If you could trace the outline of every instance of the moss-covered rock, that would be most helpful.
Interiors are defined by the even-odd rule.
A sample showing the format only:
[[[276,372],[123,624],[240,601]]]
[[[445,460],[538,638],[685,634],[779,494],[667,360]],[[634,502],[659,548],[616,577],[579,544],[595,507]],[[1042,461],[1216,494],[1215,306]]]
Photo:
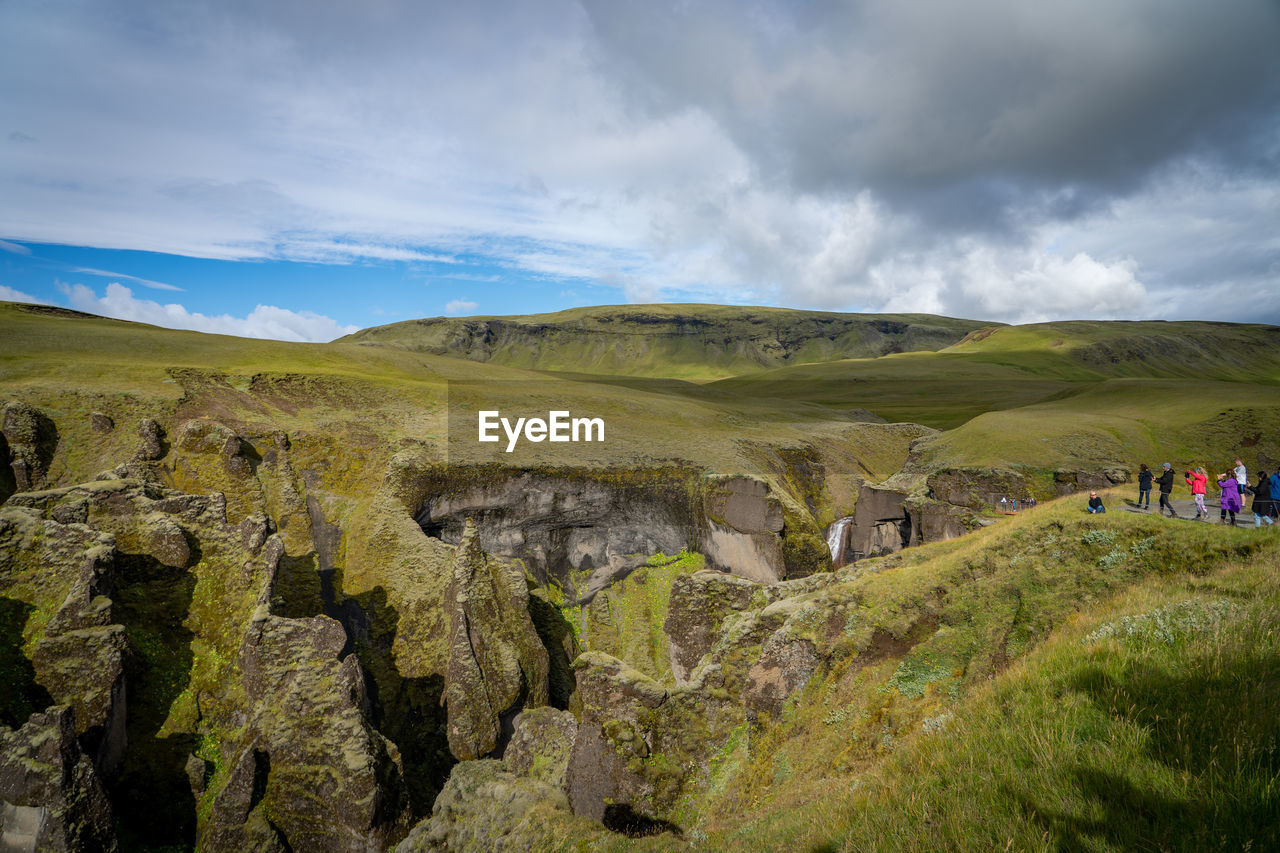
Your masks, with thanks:
[[[15,400],[6,403],[0,418],[0,429],[8,445],[9,455],[6,461],[11,469],[15,490],[19,492],[29,491],[43,487],[48,470],[58,444],[58,432],[54,423],[40,408]]]
[[[31,716],[27,723],[17,730],[0,727],[0,835],[6,850],[73,851],[77,853],[97,853],[117,850],[110,805],[98,775],[88,757],[82,753],[76,738],[72,708],[59,706]]]
[[[675,579],[672,587],[668,613],[662,627],[669,641],[671,669],[678,684],[687,681],[689,674],[699,661],[711,648],[725,618],[731,613],[748,609],[755,595],[762,588],[760,584],[720,572],[701,571]]]
[[[522,571],[503,561],[489,558],[480,547],[475,523],[468,522],[454,563],[453,576],[446,598],[450,628],[449,657],[445,680],[449,747],[454,756],[464,761],[489,754],[499,747],[503,716],[512,716],[521,708],[547,704],[548,656],[530,617],[528,588]]]
[[[408,837],[396,847],[396,853],[424,853],[430,851],[457,853],[515,853],[556,848],[569,839],[580,846],[608,834],[599,823],[573,816],[567,798],[561,790],[538,779],[512,773],[497,760],[471,760],[457,764],[436,801],[431,817],[417,825]]]
[[[561,790],[567,789],[567,769],[577,735],[578,722],[572,713],[544,706],[527,710],[518,715],[514,722],[514,732],[503,756],[504,765],[515,774],[536,779]]]

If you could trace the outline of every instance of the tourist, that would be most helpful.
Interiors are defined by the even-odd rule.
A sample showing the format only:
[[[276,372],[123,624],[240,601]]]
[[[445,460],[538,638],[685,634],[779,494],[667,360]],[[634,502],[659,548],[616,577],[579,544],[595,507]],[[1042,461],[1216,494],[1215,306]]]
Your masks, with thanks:
[[[1247,471],[1246,467],[1240,458],[1235,459],[1234,475],[1237,482],[1242,504],[1247,485]]]
[[[1140,467],[1138,478],[1139,491],[1138,506],[1140,508],[1149,510],[1151,488],[1152,488],[1153,475],[1148,466],[1144,462]]]
[[[1259,480],[1255,487],[1251,510],[1254,516],[1255,526],[1261,528],[1264,523],[1268,525],[1274,524],[1273,517],[1276,513],[1276,503],[1273,497],[1266,472],[1262,471],[1259,475]]]
[[[1221,502],[1220,521],[1225,521],[1229,514],[1231,526],[1236,526],[1236,515],[1241,509],[1242,504],[1237,482],[1232,474],[1224,473],[1217,479],[1217,484],[1221,491]]]
[[[1090,514],[1104,514],[1106,510],[1102,500],[1096,491],[1091,491],[1088,503],[1087,510]]]
[[[1193,470],[1184,471],[1186,482],[1190,487],[1196,504],[1196,520],[1203,519],[1207,521],[1208,515],[1205,503],[1205,496],[1207,488],[1207,474],[1202,466]]]
[[[1156,481],[1160,489],[1159,507],[1162,513],[1167,508],[1170,517],[1179,518],[1169,499],[1174,483],[1174,475],[1171,463],[1165,462],[1162,466],[1162,474]]]

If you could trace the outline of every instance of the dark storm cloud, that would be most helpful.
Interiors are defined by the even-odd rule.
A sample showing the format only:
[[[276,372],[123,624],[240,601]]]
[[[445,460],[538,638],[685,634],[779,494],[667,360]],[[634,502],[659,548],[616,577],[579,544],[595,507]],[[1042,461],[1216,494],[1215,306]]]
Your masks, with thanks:
[[[1028,3],[1011,0],[852,2],[821,0],[481,3],[198,0],[187,1],[9,0],[0,16],[0,113],[7,118],[0,173],[0,238],[234,258],[276,257],[341,264],[364,258],[439,259],[474,254],[526,276],[617,283],[634,300],[695,299],[857,310],[925,311],[1005,320],[1142,316],[1253,319],[1280,315],[1280,6],[1269,0]]]
[[[1061,4],[1034,4],[1013,0],[773,3],[704,3],[626,4],[586,0],[605,64],[630,79],[637,96],[668,110],[692,106],[710,111],[762,168],[802,191],[873,189],[928,216],[968,208],[1008,211],[1013,204],[1032,204],[1054,217],[1091,209],[1097,195],[1131,192],[1159,167],[1184,156],[1217,158],[1236,168],[1276,169],[1276,105],[1280,92],[1280,5],[1264,0],[1197,2],[1086,0]]]

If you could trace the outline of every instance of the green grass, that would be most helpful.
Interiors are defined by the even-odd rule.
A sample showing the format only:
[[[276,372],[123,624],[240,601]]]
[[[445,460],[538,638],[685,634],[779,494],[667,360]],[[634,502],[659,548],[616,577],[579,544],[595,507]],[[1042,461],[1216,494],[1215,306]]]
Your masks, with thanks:
[[[680,304],[632,306],[599,306],[535,315],[414,320],[360,331],[341,341],[443,354],[523,368],[557,371],[580,371],[587,366],[593,373],[705,380],[787,363],[802,363],[909,350],[935,350],[957,342],[968,333],[991,324],[926,315],[845,314],[773,308]]]
[[[859,602],[850,626],[873,624],[898,637],[919,639],[907,652],[882,658],[838,654],[829,670],[800,695],[777,722],[755,734],[740,773],[706,804],[698,833],[706,849],[914,850],[1067,849],[1272,849],[1280,822],[1280,718],[1280,537],[1273,533],[1177,525],[1146,517],[1080,518],[1078,508],[1061,502],[958,541],[901,555],[901,562],[849,585],[841,599]]]

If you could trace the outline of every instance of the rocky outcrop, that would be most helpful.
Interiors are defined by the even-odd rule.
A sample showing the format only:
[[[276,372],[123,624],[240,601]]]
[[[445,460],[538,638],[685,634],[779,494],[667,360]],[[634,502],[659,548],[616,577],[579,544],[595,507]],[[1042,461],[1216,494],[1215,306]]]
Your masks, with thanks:
[[[95,411],[90,414],[90,427],[94,432],[102,434],[113,432],[115,425],[114,420],[108,415],[101,412]]]
[[[166,453],[164,438],[164,431],[157,421],[151,418],[144,418],[139,421],[138,430],[139,446],[133,458],[134,462],[144,462],[157,461],[163,458]]]
[[[1101,471],[1090,471],[1062,469],[1055,472],[1054,477],[1055,490],[1059,496],[1071,495],[1076,492],[1111,488],[1129,481],[1129,472],[1120,468],[1109,468]]]
[[[451,753],[462,761],[485,756],[499,749],[509,734],[502,729],[521,708],[547,704],[549,658],[530,619],[528,586],[520,568],[500,560],[490,559],[480,547],[480,538],[474,523],[468,521],[457,551],[452,580],[444,601],[449,615],[450,642],[444,695],[448,716],[448,740]]]
[[[24,492],[43,487],[50,463],[58,446],[58,431],[52,420],[40,409],[19,401],[9,401],[4,407],[0,420],[0,427],[9,451],[6,461],[11,470],[15,491]]]
[[[460,542],[466,518],[476,521],[483,550],[498,557],[523,560],[538,580],[554,579],[577,602],[587,602],[603,588],[627,576],[656,553],[675,554],[685,550],[703,552],[711,566],[765,583],[814,569],[814,557],[800,540],[808,532],[817,543],[817,561],[827,565],[817,529],[802,531],[798,514],[790,530],[782,503],[765,482],[745,477],[704,478],[700,473],[682,469],[657,469],[632,473],[567,471],[548,473],[484,468],[416,472],[408,466],[393,475],[408,482],[393,485],[394,490],[426,495],[413,501],[416,521],[428,535],[454,545]]]
[[[395,849],[397,853],[423,853],[427,851],[458,853],[523,853],[530,850],[553,849],[570,837],[577,843],[586,843],[607,834],[599,824],[571,815],[568,799],[561,790],[540,780],[512,772],[497,760],[475,760],[458,763],[435,802],[431,817],[421,822]]]
[[[193,419],[183,424],[178,433],[175,443],[177,449],[189,454],[215,455],[220,457],[227,473],[236,478],[245,478],[252,475],[253,468],[245,453],[246,447],[240,436],[232,429],[215,421],[200,419]]]
[[[655,787],[644,771],[644,761],[650,754],[649,732],[642,722],[643,711],[656,709],[667,700],[667,690],[648,677],[613,657],[597,652],[587,652],[575,662],[578,687],[577,699],[581,707],[580,726],[570,759],[567,777],[569,800],[575,814],[603,820],[607,804],[615,802],[640,803],[651,797]]]
[[[999,507],[1002,501],[1018,501],[1032,497],[1029,486],[1022,475],[1014,471],[1000,469],[948,468],[928,474],[927,481],[928,495],[938,501],[975,510],[981,510]]]
[[[704,494],[704,515],[706,530],[700,543],[710,565],[761,583],[771,583],[782,579],[786,575],[781,536],[784,526],[784,515],[781,505],[764,482],[744,477],[731,477],[716,480],[708,485]]]
[[[536,779],[560,790],[567,790],[567,769],[577,735],[578,722],[572,713],[545,706],[524,711],[514,720],[514,733],[504,753],[503,760],[506,767],[515,774]]]
[[[383,849],[407,829],[408,803],[398,750],[369,724],[363,673],[355,655],[340,656],[348,640],[340,623],[325,616],[291,619],[269,616],[260,610],[245,639],[240,658],[245,690],[252,706],[247,735],[241,742],[231,778],[216,797],[214,813],[200,845],[205,850],[237,850],[250,843],[259,849],[272,849],[279,838],[294,850],[334,851]],[[256,795],[271,823],[253,819]],[[269,584],[261,597],[270,598]],[[279,550],[278,542],[266,549]]]
[[[668,612],[663,629],[669,641],[671,668],[677,683],[687,683],[689,673],[710,650],[725,620],[730,614],[748,609],[760,588],[759,584],[719,572],[700,571],[693,574],[677,578],[672,587]]]
[[[88,757],[82,753],[75,734],[74,710],[61,705],[33,715],[17,730],[0,727],[0,846],[6,851],[73,851],[77,853],[94,853],[117,850],[110,805],[98,775]]]
[[[583,476],[553,476],[514,471],[502,474],[487,470],[476,471],[473,479],[464,471],[453,475],[459,479],[472,479],[488,483],[455,491],[443,482],[440,494],[425,498],[416,517],[425,532],[450,544],[460,544],[467,519],[475,520],[483,550],[498,557],[522,560],[541,581],[552,577],[578,600],[587,601],[597,592],[645,563],[648,556],[658,552],[673,554],[690,547],[692,509],[686,481],[675,474],[637,485],[615,484]]]
[[[910,513],[904,504],[910,496],[906,492],[886,487],[863,484],[860,489],[851,524],[847,526],[847,541],[842,544],[846,562],[892,553],[918,541]]]

